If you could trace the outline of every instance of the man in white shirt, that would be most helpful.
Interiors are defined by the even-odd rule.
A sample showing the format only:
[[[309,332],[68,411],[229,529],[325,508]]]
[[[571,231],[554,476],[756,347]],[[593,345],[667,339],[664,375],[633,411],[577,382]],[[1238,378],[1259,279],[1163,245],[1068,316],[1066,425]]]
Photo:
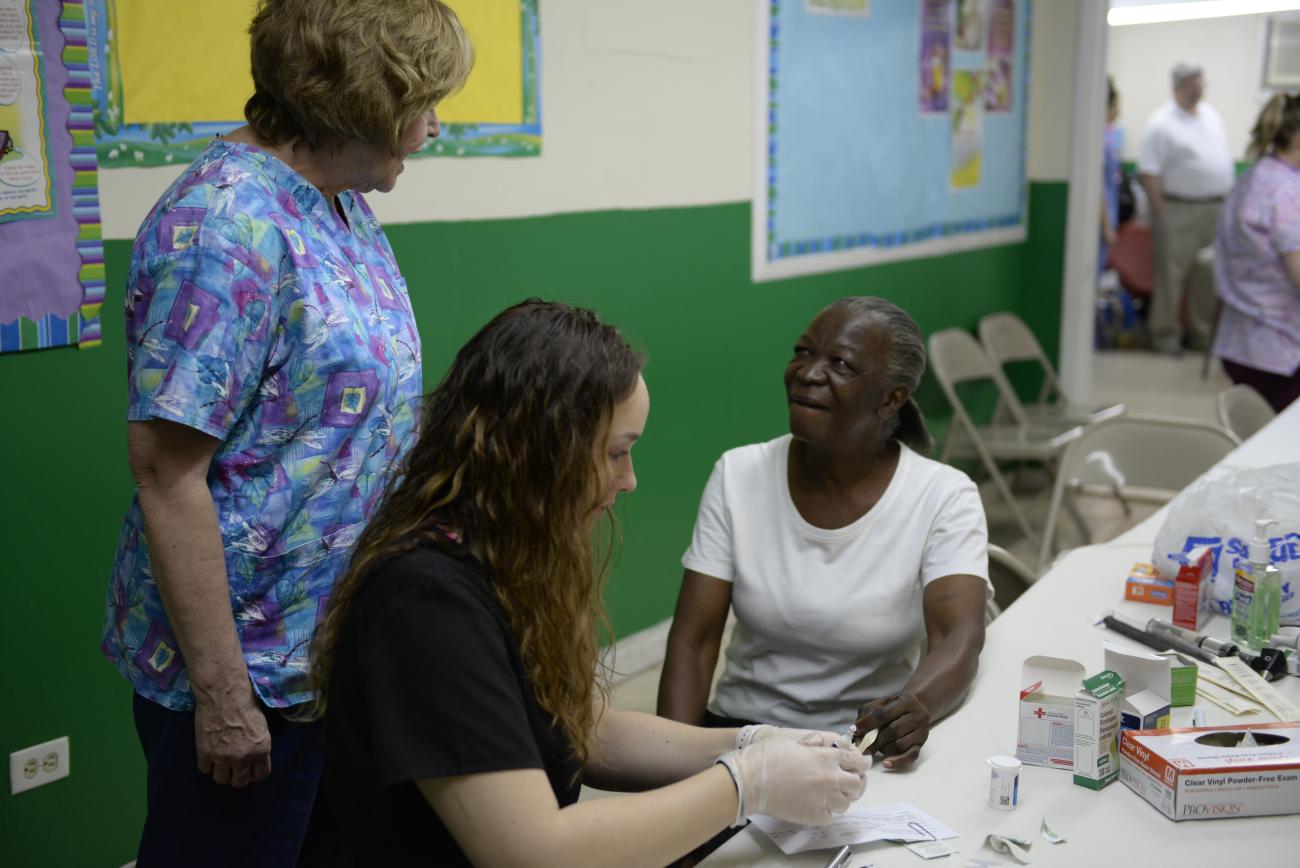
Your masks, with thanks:
[[[1150,201],[1155,270],[1155,286],[1147,319],[1153,348],[1161,352],[1178,354],[1184,341],[1180,317],[1184,293],[1198,250],[1213,243],[1222,203],[1234,182],[1234,165],[1221,117],[1215,109],[1203,101],[1204,81],[1200,67],[1180,62],[1172,71],[1173,97],[1152,114],[1143,132],[1138,163],[1139,177]],[[1191,345],[1203,347],[1208,341],[1213,324],[1199,305],[1188,304],[1188,338]]]

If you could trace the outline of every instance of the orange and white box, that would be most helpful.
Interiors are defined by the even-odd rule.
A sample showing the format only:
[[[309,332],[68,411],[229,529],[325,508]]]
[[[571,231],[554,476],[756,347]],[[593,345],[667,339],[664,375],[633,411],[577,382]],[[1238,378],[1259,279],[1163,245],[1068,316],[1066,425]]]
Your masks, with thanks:
[[[1175,580],[1159,575],[1152,563],[1135,563],[1127,578],[1125,585],[1125,599],[1159,605],[1172,606],[1174,602]]]
[[[1300,721],[1191,728],[1123,731],[1120,746],[1120,780],[1172,820],[1211,819],[1300,813]]]

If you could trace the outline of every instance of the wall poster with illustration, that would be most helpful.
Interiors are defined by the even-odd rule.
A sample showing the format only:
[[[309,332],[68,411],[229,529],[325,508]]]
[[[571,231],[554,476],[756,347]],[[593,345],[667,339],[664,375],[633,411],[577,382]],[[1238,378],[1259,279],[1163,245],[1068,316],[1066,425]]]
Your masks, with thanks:
[[[0,0],[0,353],[65,346],[93,346],[99,343],[99,309],[103,300],[104,279],[97,176],[91,119],[84,8],[80,0]]]
[[[845,4],[812,0],[774,0],[764,4],[759,40],[756,96],[762,124],[758,135],[751,250],[753,279],[766,280],[1019,241],[1025,237],[1027,214],[1025,156],[1030,0],[926,0]]]

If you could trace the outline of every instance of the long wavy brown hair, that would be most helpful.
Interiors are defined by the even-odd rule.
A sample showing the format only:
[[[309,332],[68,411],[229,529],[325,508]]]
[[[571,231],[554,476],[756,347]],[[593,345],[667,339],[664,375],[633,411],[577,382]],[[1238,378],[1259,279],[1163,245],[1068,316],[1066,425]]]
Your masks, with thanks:
[[[498,314],[461,349],[443,381],[426,397],[419,437],[359,540],[346,573],[334,589],[327,614],[312,642],[311,675],[319,696],[309,715],[319,718],[328,706],[331,672],[340,632],[358,591],[382,564],[422,543],[477,557],[514,633],[538,703],[567,734],[579,759],[584,761],[592,728],[594,689],[608,690],[605,678],[597,682],[598,628],[608,625],[601,594],[608,558],[598,558],[597,549],[611,550],[615,528],[611,519],[605,547],[592,545],[597,511],[609,483],[603,447],[615,404],[632,394],[644,361],[614,329],[588,310],[531,298]]]

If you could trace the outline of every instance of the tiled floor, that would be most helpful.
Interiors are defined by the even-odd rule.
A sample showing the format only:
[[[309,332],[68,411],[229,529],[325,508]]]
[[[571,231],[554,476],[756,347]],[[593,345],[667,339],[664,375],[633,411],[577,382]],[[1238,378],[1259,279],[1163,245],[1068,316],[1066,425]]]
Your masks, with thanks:
[[[1093,370],[1093,403],[1125,403],[1131,412],[1215,422],[1215,394],[1230,384],[1216,362],[1211,363],[1208,379],[1201,380],[1202,355],[1192,352],[1177,358],[1139,351],[1112,351],[1095,355]],[[982,486],[992,541],[1006,547],[1032,567],[1038,552],[1026,541],[991,486]],[[1096,542],[1112,538],[1148,516],[1155,506],[1133,503],[1133,513],[1127,517],[1111,503],[1092,503],[1084,498],[1079,507]],[[660,670],[658,666],[623,680],[615,687],[614,706],[654,713]],[[1036,491],[1017,492],[1023,508],[1029,516],[1045,516],[1051,493],[1046,478],[1039,478]],[[998,580],[999,603],[1009,604],[1016,590],[1015,586]],[[1061,538],[1068,544],[1074,528],[1065,521]],[[1023,482],[1031,489],[1036,481],[1027,475]]]

